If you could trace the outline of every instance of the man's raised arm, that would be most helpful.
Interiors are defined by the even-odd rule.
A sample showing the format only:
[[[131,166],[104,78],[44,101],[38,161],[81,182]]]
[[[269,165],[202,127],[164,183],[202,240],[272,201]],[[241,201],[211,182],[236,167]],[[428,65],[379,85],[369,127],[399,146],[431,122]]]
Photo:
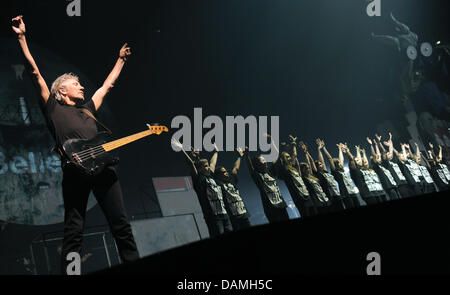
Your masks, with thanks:
[[[47,85],[38,68],[29,50],[25,36],[26,30],[22,15],[12,18],[12,27],[13,31],[17,34],[17,38],[25,61],[25,66],[32,79],[34,85],[39,94],[42,99],[43,105],[47,102],[50,92]]]
[[[92,98],[95,106],[95,110],[99,109],[105,97],[114,86],[115,83],[120,74],[125,63],[129,55],[131,55],[130,47],[125,43],[120,50],[119,54],[119,58],[118,58],[114,67],[106,79],[103,84],[95,93]]]

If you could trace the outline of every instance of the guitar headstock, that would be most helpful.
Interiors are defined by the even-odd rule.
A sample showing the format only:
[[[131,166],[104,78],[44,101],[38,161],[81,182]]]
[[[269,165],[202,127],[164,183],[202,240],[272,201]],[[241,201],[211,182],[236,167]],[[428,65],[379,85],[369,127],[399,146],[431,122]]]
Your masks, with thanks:
[[[162,133],[163,132],[168,132],[168,128],[165,126],[160,125],[157,123],[153,123],[155,124],[147,124],[147,127],[154,133],[158,135]]]

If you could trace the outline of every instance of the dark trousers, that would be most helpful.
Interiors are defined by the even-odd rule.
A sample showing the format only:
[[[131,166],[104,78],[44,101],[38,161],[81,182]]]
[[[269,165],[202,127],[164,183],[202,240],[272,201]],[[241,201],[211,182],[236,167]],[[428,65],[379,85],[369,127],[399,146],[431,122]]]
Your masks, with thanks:
[[[426,194],[436,192],[436,189],[434,184],[431,184],[427,183],[425,184],[424,184],[423,188],[424,194]]]
[[[227,232],[231,232],[233,229],[230,219],[228,215],[224,215],[226,216],[220,216],[218,217],[214,216],[210,217],[206,217],[205,220],[206,223],[208,228],[209,234],[211,238]]]
[[[281,208],[271,207],[269,208],[264,208],[264,212],[269,222],[270,223],[282,221],[287,220],[289,220],[289,216],[286,208]]]
[[[385,194],[378,196],[381,203],[382,202],[387,202],[388,200],[387,195]]]
[[[317,211],[312,201],[311,197],[308,197],[308,199],[305,199],[301,197],[292,197],[293,201],[299,212],[301,218],[317,215]]]
[[[373,196],[369,197],[361,195],[362,199],[366,202],[367,205],[371,205],[381,203],[386,200],[387,200],[386,196],[383,194],[384,195]]]
[[[413,185],[412,185],[414,193],[413,192],[413,196],[418,196],[424,194],[425,192],[424,188],[423,183],[417,183]]]
[[[408,184],[404,184],[399,186],[398,185],[398,190],[400,194],[401,198],[405,198],[410,197],[415,195],[415,190],[413,185]]]
[[[313,197],[313,202],[318,214],[326,214],[331,212],[332,210],[332,204],[331,200],[329,200],[325,202],[320,201],[316,196],[314,199]]]
[[[330,212],[331,210],[331,206],[323,205],[321,206],[316,207],[318,214],[326,214]]]
[[[250,227],[251,225],[250,221],[248,217],[243,218],[235,217],[231,216],[230,218],[233,230],[234,231]]]
[[[386,191],[389,196],[389,200],[396,200],[401,199],[401,195],[398,188],[396,187],[392,187],[394,188],[391,188],[387,190]]]
[[[312,199],[312,202],[318,214],[326,214],[332,211],[332,202],[329,198],[327,201],[322,201],[314,194],[309,197]]]
[[[348,209],[360,207],[360,205],[359,201],[357,197],[357,195],[348,195],[343,198],[343,201],[346,209]]]
[[[64,235],[62,249],[62,273],[66,275],[67,264],[71,262],[66,261],[67,254],[71,252],[81,253],[82,248],[83,232],[85,221],[85,214],[89,195],[92,190],[96,199],[106,218],[112,234],[115,239],[118,248],[119,254],[123,262],[130,262],[138,259],[139,256],[137,248],[128,219],[126,215],[120,184],[117,176],[114,170],[110,168],[106,169],[99,174],[93,177],[87,177],[81,174],[76,168],[66,166],[63,170],[63,176],[62,187],[65,213],[64,218]]]
[[[331,201],[331,205],[330,212],[337,212],[345,209],[344,206],[343,197],[341,196],[331,196],[333,197],[329,197]]]
[[[444,182],[440,181],[435,181],[436,184],[439,191],[445,191],[449,189],[450,189],[450,184],[445,184]]]
[[[313,206],[306,206],[302,207],[302,210],[299,210],[300,212],[301,217],[308,217],[313,216],[318,214],[318,213],[317,209]]]

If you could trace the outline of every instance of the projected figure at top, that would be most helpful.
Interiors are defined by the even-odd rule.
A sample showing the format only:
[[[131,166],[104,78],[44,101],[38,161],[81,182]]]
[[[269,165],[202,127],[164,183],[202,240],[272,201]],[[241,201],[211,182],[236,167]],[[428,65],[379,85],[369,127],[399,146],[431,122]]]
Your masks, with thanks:
[[[372,36],[377,40],[383,43],[393,47],[400,52],[406,50],[410,46],[416,47],[418,42],[418,37],[416,33],[412,32],[408,26],[400,22],[396,19],[391,12],[390,17],[393,23],[398,34],[397,36],[383,35],[379,35],[372,33]]]
[[[411,137],[423,147],[423,143],[430,141],[437,145],[441,144],[445,146],[446,139],[450,136],[448,132],[450,108],[448,95],[441,91],[443,83],[438,83],[439,80],[448,80],[448,74],[443,57],[446,53],[436,47],[436,54],[433,53],[433,46],[425,41],[419,41],[418,35],[405,24],[397,20],[391,12],[390,20],[394,26],[396,35],[379,35],[372,33],[372,38],[381,43],[387,45],[400,55],[395,66],[389,62],[394,91],[388,95],[393,97],[394,101],[390,100],[389,108],[394,108],[394,103],[399,103],[398,112],[405,114],[406,126],[401,127],[407,129]],[[392,120],[396,121],[399,119],[397,114]],[[444,153],[449,154],[447,146]]]
[[[372,33],[372,37],[376,40],[384,44],[389,46],[399,53],[404,52],[408,59],[407,63],[401,65],[401,74],[400,78],[401,88],[403,95],[407,96],[411,93],[416,91],[420,85],[424,77],[422,71],[418,69],[414,71],[415,66],[414,63],[417,57],[418,35],[410,30],[410,28],[405,24],[397,20],[391,12],[390,18],[394,25],[397,35],[393,36],[389,35],[379,35]],[[423,46],[422,54],[431,55],[432,47]]]

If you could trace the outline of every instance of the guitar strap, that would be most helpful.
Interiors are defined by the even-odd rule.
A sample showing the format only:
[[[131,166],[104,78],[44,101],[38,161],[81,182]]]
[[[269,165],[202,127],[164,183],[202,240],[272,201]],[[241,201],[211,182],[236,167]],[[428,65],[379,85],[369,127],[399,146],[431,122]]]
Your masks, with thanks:
[[[98,120],[97,119],[89,110],[85,108],[81,108],[82,111],[97,122],[98,123],[111,135],[112,133],[112,131],[102,123]]]

